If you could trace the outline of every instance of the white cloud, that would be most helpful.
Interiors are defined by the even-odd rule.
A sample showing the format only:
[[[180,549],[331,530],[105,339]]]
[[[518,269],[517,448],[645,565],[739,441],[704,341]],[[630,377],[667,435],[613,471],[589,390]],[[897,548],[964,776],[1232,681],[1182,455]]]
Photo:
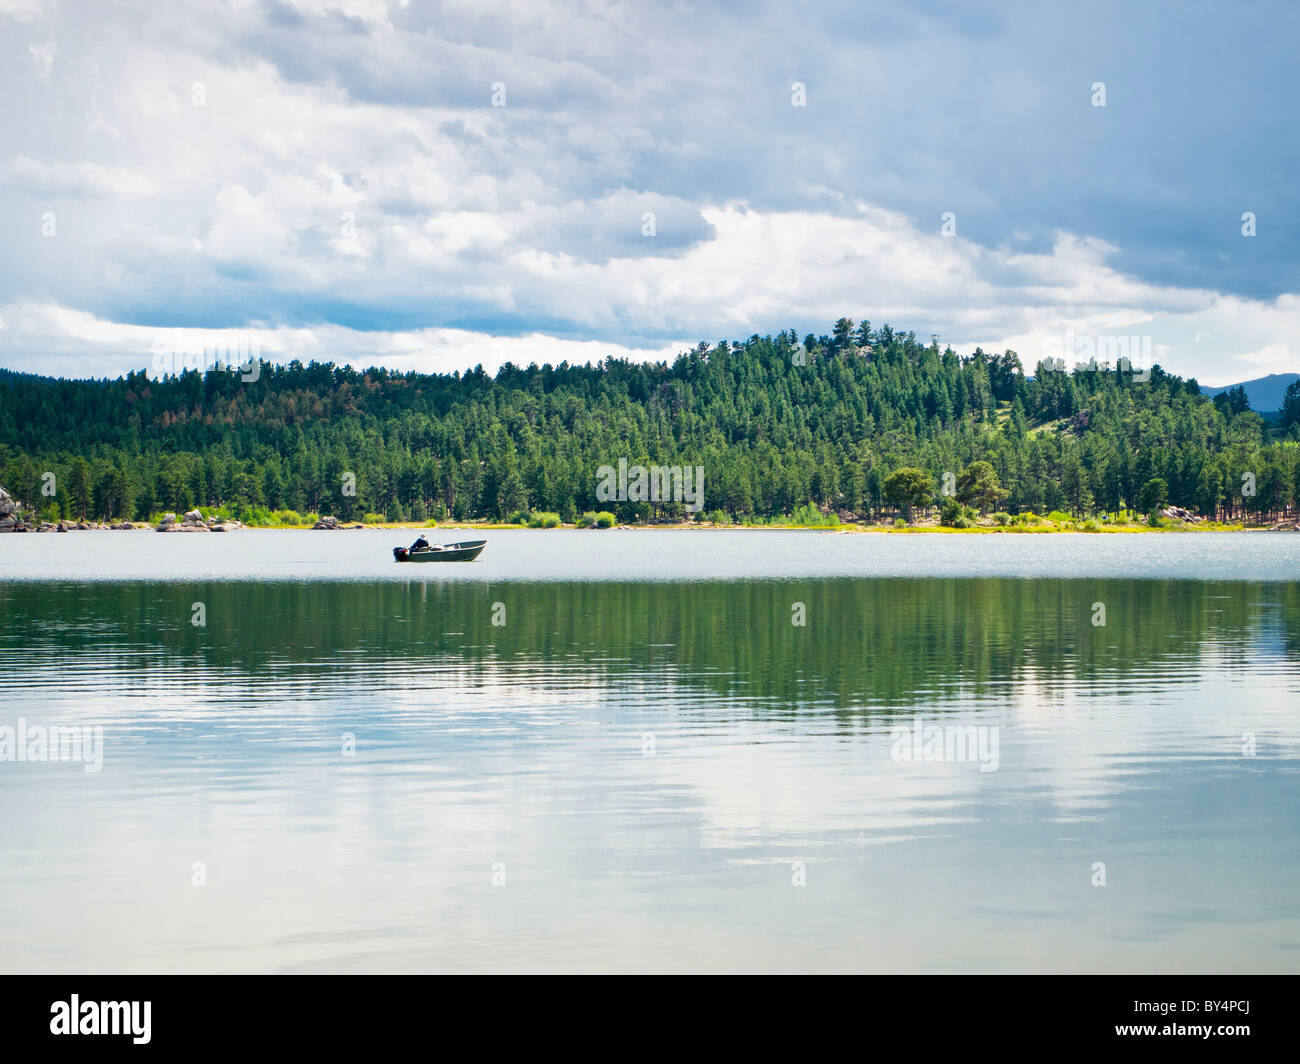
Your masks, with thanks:
[[[43,17],[52,5],[41,0],[0,0],[0,16],[7,16],[21,22],[36,21]]]
[[[115,16],[58,21],[58,66],[43,99],[48,129],[0,116],[11,152],[0,247],[0,302],[93,309],[95,321],[155,319],[159,312],[237,329],[247,322],[317,323],[297,337],[310,358],[351,358],[356,337],[415,337],[413,350],[442,362],[469,346],[433,342],[450,325],[477,321],[491,351],[508,335],[551,333],[562,346],[583,338],[616,349],[661,350],[678,337],[715,340],[790,327],[821,332],[842,315],[870,318],[968,349],[1014,347],[1031,366],[1066,332],[1148,333],[1168,369],[1225,382],[1293,360],[1294,296],[1264,301],[1144,280],[1121,268],[1124,240],[1008,225],[1004,243],[974,240],[980,215],[997,209],[996,197],[953,169],[946,150],[924,156],[932,229],[878,204],[917,185],[916,176],[875,133],[820,137],[834,90],[826,77],[849,78],[850,56],[893,55],[875,37],[901,32],[888,20],[829,56],[806,115],[789,108],[786,71],[767,89],[751,78],[740,97],[729,66],[717,63],[703,25],[736,27],[755,48],[814,41],[815,31],[761,15],[740,25],[713,11],[689,26],[645,6],[591,3],[578,12],[546,5],[461,3],[438,7],[301,0],[293,16],[247,1],[196,13],[182,22]],[[53,195],[83,199],[51,241],[33,223]],[[57,327],[45,344],[29,330],[25,342],[76,362]],[[939,236],[938,211],[956,207],[961,237]],[[491,108],[487,88],[498,77],[509,85],[509,107]],[[717,194],[732,186],[779,189],[757,200]],[[86,336],[86,368],[115,344]],[[863,167],[849,150],[856,140],[874,144]],[[891,84],[882,66],[867,79],[878,93]],[[1022,100],[1005,85],[990,87],[992,100]],[[640,233],[645,211],[656,214],[655,236]],[[10,365],[20,349],[0,343],[0,360]],[[346,328],[391,324],[383,335]],[[764,149],[738,156],[756,135]],[[872,192],[854,201],[845,184]],[[394,340],[385,357],[408,351]]]
[[[154,193],[153,185],[144,177],[129,170],[89,162],[67,163],[45,163],[20,154],[10,163],[10,173],[19,185],[32,192],[60,196],[144,197]]]
[[[217,198],[211,223],[202,245],[207,253],[222,264],[243,264],[260,266],[281,253],[291,250],[291,232],[282,214],[271,209],[265,200],[254,196],[244,187],[236,185],[221,190]]]
[[[57,45],[53,41],[42,44],[29,44],[29,51],[36,64],[38,76],[41,80],[48,81],[50,77],[57,52]]]
[[[656,349],[629,348],[598,341],[568,340],[542,334],[507,337],[456,329],[364,332],[333,325],[298,328],[258,324],[236,329],[163,328],[108,321],[81,310],[48,303],[22,302],[0,307],[0,364],[26,372],[59,376],[69,361],[83,362],[87,374],[102,377],[151,368],[157,350],[181,357],[192,356],[197,367],[203,353],[256,351],[266,361],[282,363],[294,360],[328,359],[362,369],[378,364],[402,371],[437,372],[462,371],[480,363],[491,372],[505,363],[593,363],[607,357],[627,357],[640,360],[671,359],[688,344],[681,340]]]
[[[1107,249],[1063,235],[1048,253],[984,249],[955,238],[916,233],[898,216],[864,206],[855,219],[808,213],[764,214],[733,204],[703,212],[715,235],[677,257],[616,258],[599,264],[521,246],[484,273],[460,278],[458,290],[478,305],[548,314],[614,335],[647,336],[667,322],[682,325],[678,337],[738,337],[800,321],[829,322],[867,302],[860,293],[874,292],[875,322],[935,331],[960,349],[1012,347],[1031,368],[1038,357],[1057,355],[1064,335],[1148,335],[1160,362],[1173,369],[1193,364],[1203,383],[1219,384],[1300,364],[1295,348],[1275,337],[1300,335],[1300,300],[1288,295],[1270,303],[1144,284],[1106,266]],[[670,357],[691,343],[639,343],[567,340],[535,334],[510,338],[454,329],[360,331],[328,323],[308,328],[260,327],[209,331],[215,339],[254,335],[268,355],[447,370],[506,361],[591,360],[619,350]],[[279,277],[347,293],[349,256],[335,254],[337,265],[291,268],[297,237],[284,218],[240,185],[221,192],[204,251],[219,261],[256,271],[280,261]],[[431,271],[457,269],[457,256],[472,247],[498,249],[513,237],[509,222],[488,214],[445,215],[419,229],[390,228],[371,237],[366,257],[382,259],[363,284],[389,283],[411,293],[419,287],[400,275],[421,263]],[[68,352],[69,339],[82,344],[89,358],[99,349],[120,363],[124,347],[146,351],[159,330],[108,322],[59,306],[21,305],[5,309],[12,327],[0,343],[0,356],[12,361],[22,351]]]

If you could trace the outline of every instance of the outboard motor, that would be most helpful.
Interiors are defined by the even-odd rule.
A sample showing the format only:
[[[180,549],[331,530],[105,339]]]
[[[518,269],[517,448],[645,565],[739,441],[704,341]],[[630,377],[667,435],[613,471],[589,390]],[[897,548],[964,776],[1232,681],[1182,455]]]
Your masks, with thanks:
[[[408,555],[408,548],[402,547],[397,547],[393,549],[394,559],[400,562],[405,561]]]

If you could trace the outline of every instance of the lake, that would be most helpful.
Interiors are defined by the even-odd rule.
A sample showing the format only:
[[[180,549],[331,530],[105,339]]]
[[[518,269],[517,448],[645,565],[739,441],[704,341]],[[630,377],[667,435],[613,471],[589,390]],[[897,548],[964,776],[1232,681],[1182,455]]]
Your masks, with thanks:
[[[483,558],[469,565],[395,565],[389,552],[416,532],[247,532],[220,535],[94,532],[0,537],[0,670],[9,694],[0,716],[0,970],[40,972],[721,971],[1079,972],[1300,971],[1300,535],[1280,534],[1096,535],[860,535],[734,530],[446,532],[446,539],[488,538]],[[76,730],[79,745],[35,742],[57,726]]]

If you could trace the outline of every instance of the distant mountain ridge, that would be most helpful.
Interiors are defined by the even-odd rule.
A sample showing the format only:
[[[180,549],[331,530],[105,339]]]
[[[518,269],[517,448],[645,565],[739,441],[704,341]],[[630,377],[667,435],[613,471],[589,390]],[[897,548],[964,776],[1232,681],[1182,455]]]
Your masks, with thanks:
[[[1279,411],[1283,404],[1283,395],[1289,384],[1300,379],[1300,373],[1288,373],[1284,374],[1270,374],[1263,377],[1235,384],[1219,387],[1202,386],[1201,392],[1210,397],[1240,386],[1244,388],[1253,410],[1263,413]]]

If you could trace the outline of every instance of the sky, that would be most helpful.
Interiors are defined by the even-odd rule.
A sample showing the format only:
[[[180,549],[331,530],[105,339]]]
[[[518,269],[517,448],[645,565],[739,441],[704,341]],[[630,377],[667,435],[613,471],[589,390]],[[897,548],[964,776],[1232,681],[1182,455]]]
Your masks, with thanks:
[[[842,315],[930,337],[959,351],[1015,349],[1025,364],[1086,351],[1089,338],[1129,336],[1167,370],[1217,385],[1300,368],[1300,223],[1293,193],[1300,160],[1300,69],[1294,61],[1300,6],[1288,2],[1075,4],[918,0],[905,4],[488,0],[274,0],[163,4],[125,0],[0,0],[0,367],[64,377],[112,376],[218,350],[434,371],[608,357],[671,358],[686,348],[785,329],[826,334]]]

